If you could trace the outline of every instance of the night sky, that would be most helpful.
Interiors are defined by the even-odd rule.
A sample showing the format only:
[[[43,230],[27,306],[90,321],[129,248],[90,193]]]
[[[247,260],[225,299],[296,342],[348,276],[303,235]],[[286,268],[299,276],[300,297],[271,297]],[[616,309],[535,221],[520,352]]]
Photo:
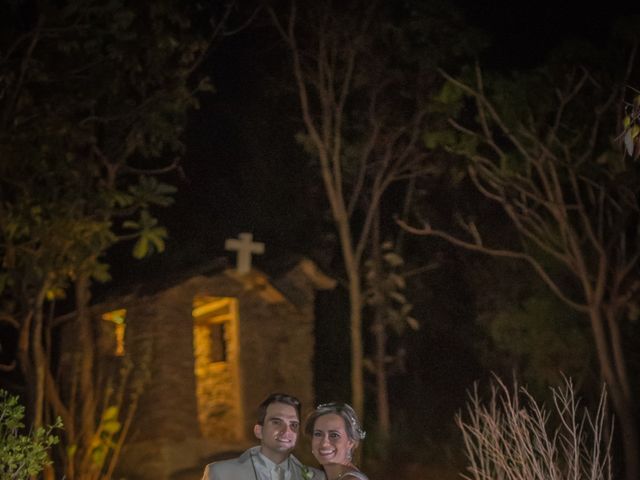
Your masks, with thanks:
[[[283,92],[282,87],[289,88],[291,79],[287,54],[278,36],[265,22],[257,21],[255,25],[219,44],[206,65],[207,72],[212,78],[217,92],[202,96],[202,108],[191,115],[186,136],[187,151],[179,178],[167,178],[179,187],[175,207],[158,214],[169,227],[170,237],[166,255],[144,261],[141,269],[152,272],[160,268],[173,269],[228,255],[223,249],[224,239],[244,231],[252,231],[256,239],[266,243],[266,254],[256,259],[257,265],[269,269],[269,262],[276,264],[292,254],[322,255],[331,226],[330,218],[321,219],[316,213],[325,206],[323,188],[293,136],[300,130],[295,91]],[[597,43],[609,33],[611,22],[615,17],[638,12],[637,2],[609,2],[598,5],[575,4],[563,2],[513,2],[504,0],[488,2],[456,0],[470,26],[487,31],[493,39],[492,46],[483,54],[482,65],[503,70],[533,67],[544,59],[549,50],[567,38],[580,37]],[[127,277],[129,272],[114,265],[114,275],[119,278]]]

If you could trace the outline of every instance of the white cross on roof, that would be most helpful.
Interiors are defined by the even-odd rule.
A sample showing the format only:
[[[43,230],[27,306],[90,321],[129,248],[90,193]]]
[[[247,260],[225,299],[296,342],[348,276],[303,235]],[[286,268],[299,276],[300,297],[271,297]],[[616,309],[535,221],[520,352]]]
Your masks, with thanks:
[[[229,251],[237,251],[237,269],[238,273],[243,274],[248,273],[251,268],[251,258],[252,254],[260,254],[264,253],[264,243],[258,242],[253,242],[253,237],[251,233],[244,232],[239,234],[239,239],[227,239],[225,242],[225,249]]]

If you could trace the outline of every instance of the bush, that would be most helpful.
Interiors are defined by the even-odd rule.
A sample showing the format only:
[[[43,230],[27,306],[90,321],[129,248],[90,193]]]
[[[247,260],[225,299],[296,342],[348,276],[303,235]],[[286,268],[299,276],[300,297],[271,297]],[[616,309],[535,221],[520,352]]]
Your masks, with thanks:
[[[22,480],[38,474],[43,470],[45,466],[51,463],[47,451],[50,447],[58,442],[58,437],[52,434],[52,430],[63,427],[59,418],[52,426],[39,428],[26,434],[22,433],[25,427],[22,422],[24,417],[24,407],[19,404],[18,396],[12,396],[4,390],[0,390],[0,480]]]
[[[469,464],[465,478],[472,480],[611,480],[611,433],[606,424],[606,394],[604,388],[594,417],[586,409],[579,406],[571,381],[566,379],[563,388],[552,388],[553,408],[549,411],[544,405],[540,406],[525,388],[514,387],[513,392],[498,379],[491,387],[490,398],[486,405],[481,402],[476,388],[470,396],[466,419],[458,415],[457,422],[463,433],[466,454]]]

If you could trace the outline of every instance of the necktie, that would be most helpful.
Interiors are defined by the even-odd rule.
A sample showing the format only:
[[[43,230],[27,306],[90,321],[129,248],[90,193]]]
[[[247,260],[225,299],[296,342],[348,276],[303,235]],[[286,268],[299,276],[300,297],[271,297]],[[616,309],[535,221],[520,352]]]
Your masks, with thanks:
[[[280,466],[276,466],[275,468],[276,476],[278,480],[285,480],[285,474],[284,469]]]

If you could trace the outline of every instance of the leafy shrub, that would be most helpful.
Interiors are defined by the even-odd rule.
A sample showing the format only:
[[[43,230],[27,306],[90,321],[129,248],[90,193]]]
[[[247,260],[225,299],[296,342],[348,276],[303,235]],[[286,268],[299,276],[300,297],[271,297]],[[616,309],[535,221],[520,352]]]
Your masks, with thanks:
[[[59,418],[52,426],[38,428],[25,434],[23,421],[25,408],[20,404],[17,396],[13,396],[4,390],[0,390],[0,480],[22,480],[38,474],[43,470],[45,466],[51,463],[47,452],[50,447],[58,442],[58,437],[52,434],[52,430],[63,427]]]

